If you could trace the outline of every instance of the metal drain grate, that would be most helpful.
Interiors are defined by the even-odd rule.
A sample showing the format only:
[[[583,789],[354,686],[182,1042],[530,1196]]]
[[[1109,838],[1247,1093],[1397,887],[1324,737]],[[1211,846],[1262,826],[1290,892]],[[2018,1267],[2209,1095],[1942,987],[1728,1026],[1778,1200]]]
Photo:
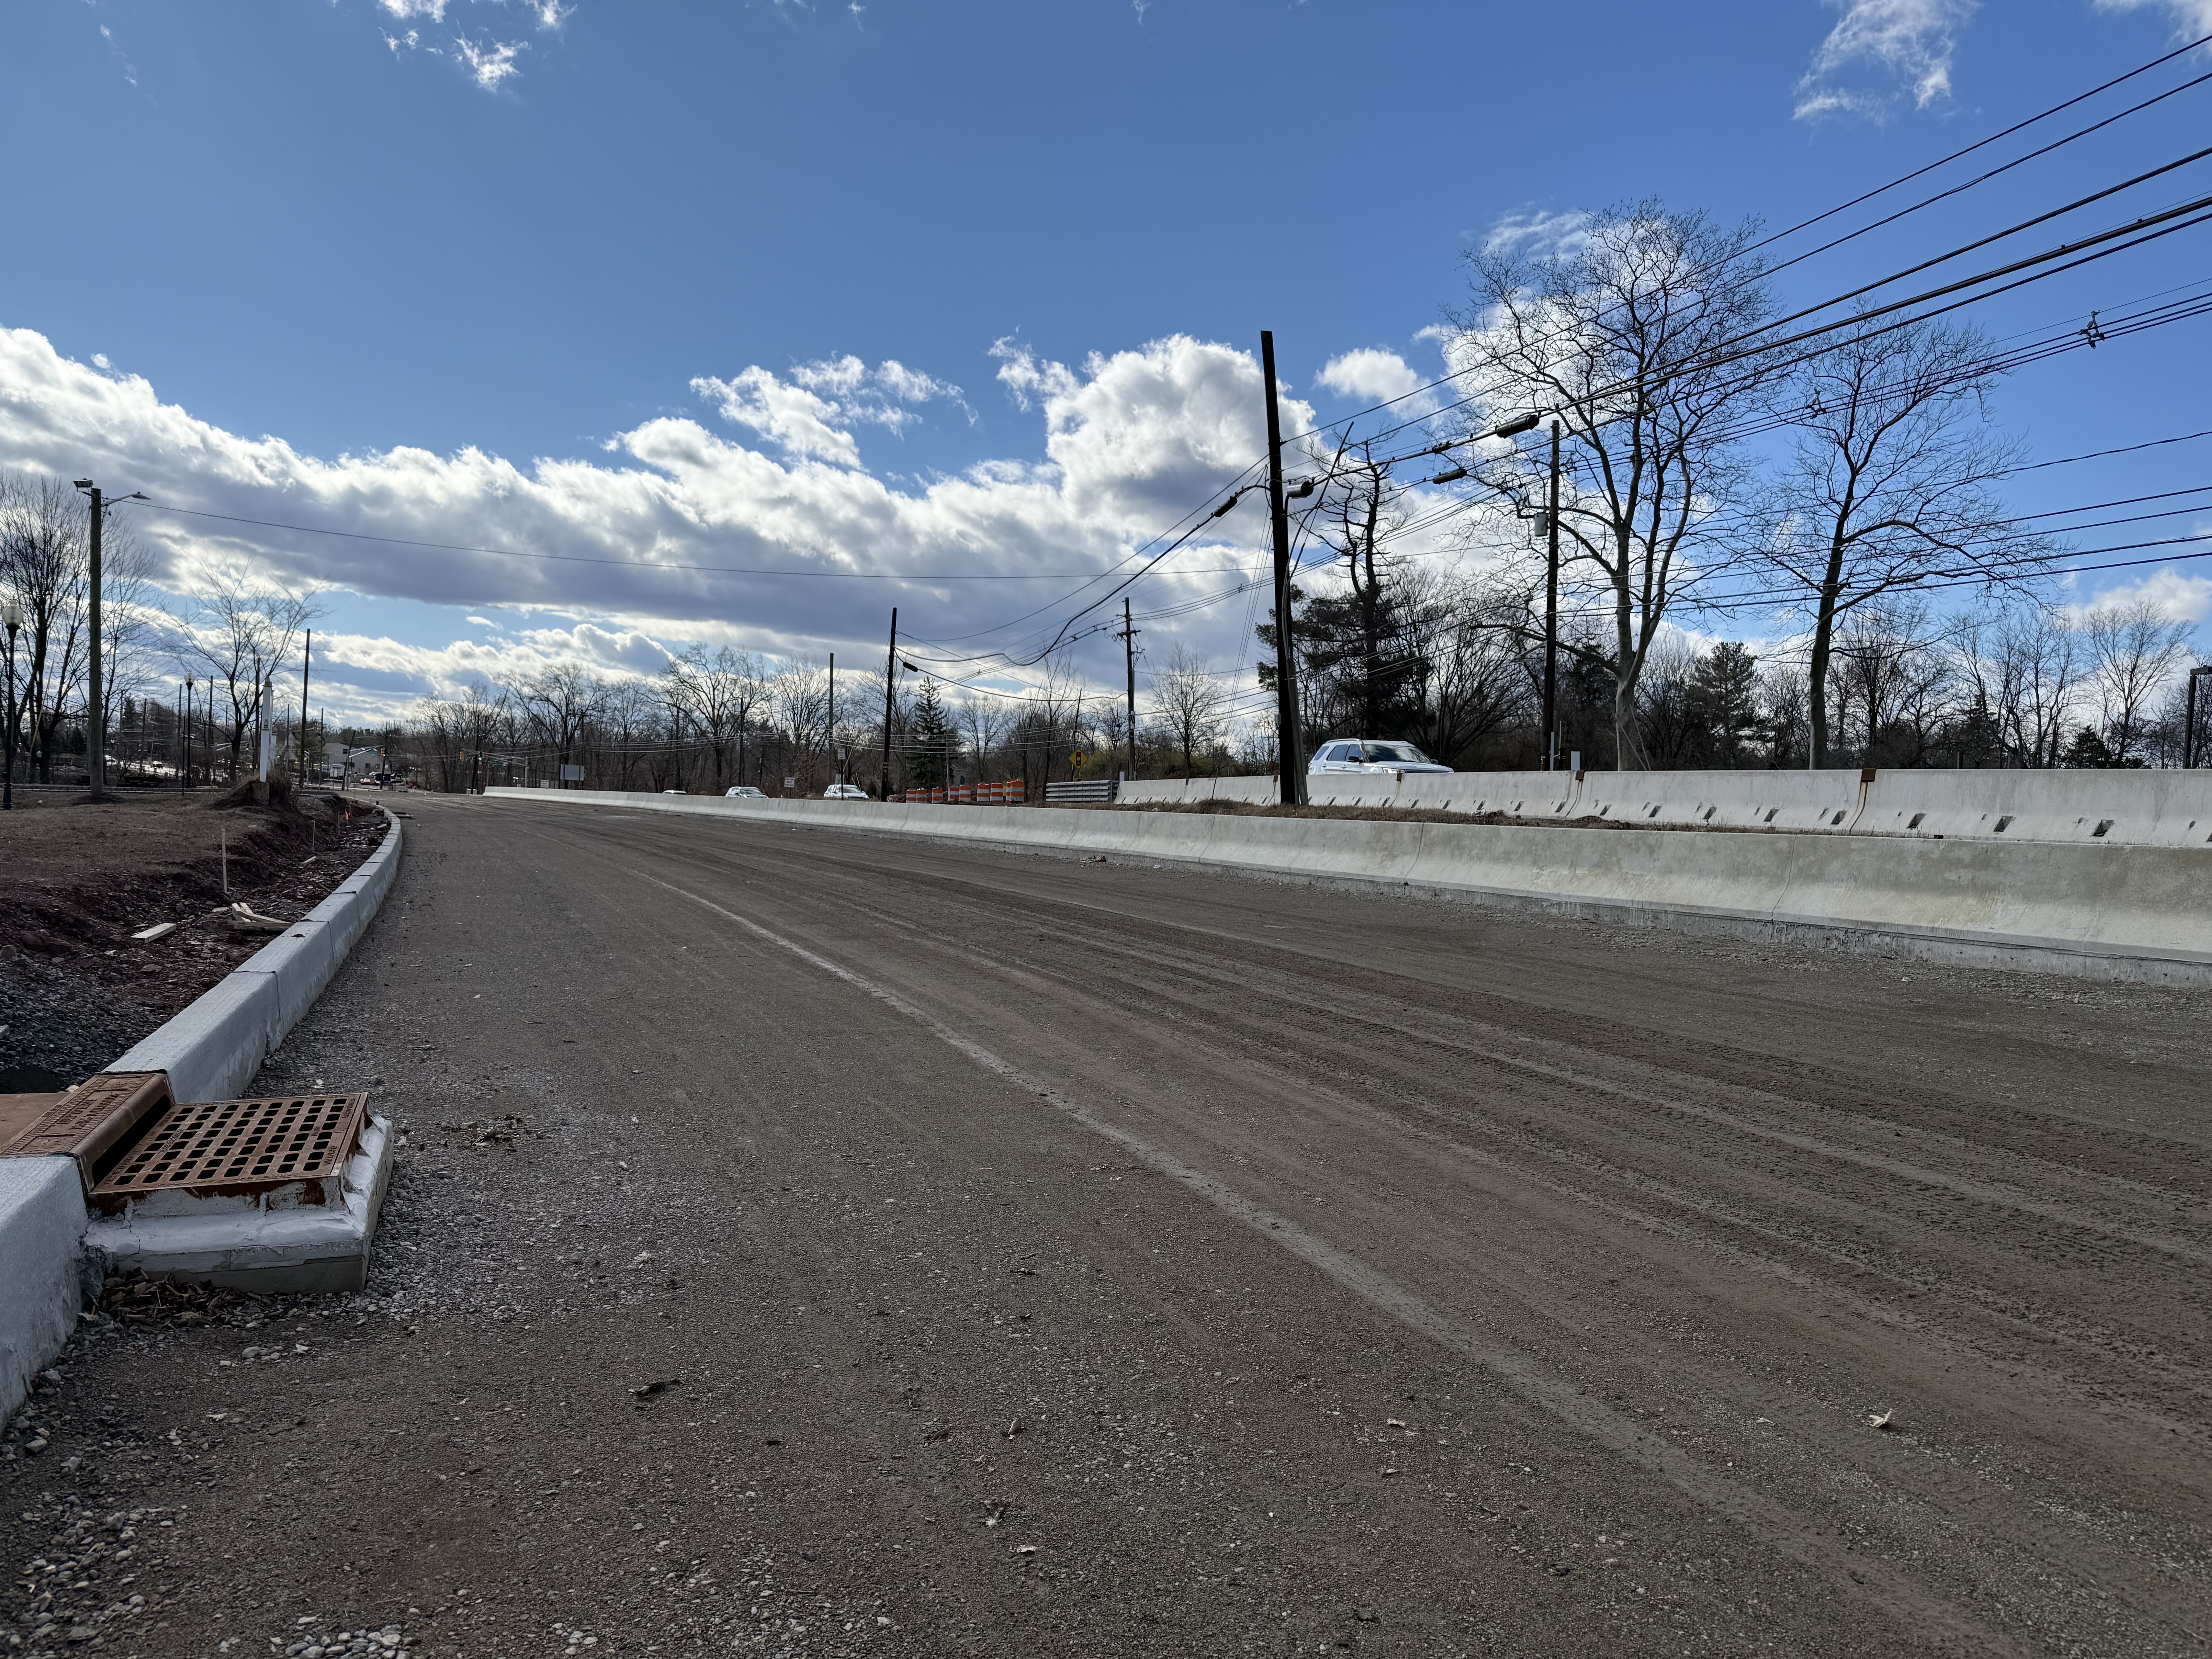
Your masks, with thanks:
[[[76,1158],[83,1182],[88,1189],[126,1157],[134,1136],[171,1109],[171,1096],[165,1073],[102,1073],[58,1096],[46,1097],[50,1105],[39,1119],[9,1139],[4,1152],[12,1156],[62,1155]],[[38,1097],[9,1097],[18,1103]]]
[[[161,1193],[248,1195],[295,1182],[308,1183],[306,1202],[336,1202],[336,1178],[357,1144],[366,1111],[366,1093],[223,1101],[175,1107],[94,1190],[94,1198],[114,1201]]]

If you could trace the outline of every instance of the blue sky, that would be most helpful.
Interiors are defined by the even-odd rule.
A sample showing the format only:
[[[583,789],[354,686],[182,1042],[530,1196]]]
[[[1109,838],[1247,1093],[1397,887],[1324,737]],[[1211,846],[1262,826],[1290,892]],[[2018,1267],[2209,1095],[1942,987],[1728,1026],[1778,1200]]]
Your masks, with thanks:
[[[221,513],[403,538],[693,563],[1027,574],[1102,569],[1251,459],[1260,416],[1249,359],[1265,325],[1298,406],[1325,420],[1442,365],[1429,331],[1464,291],[1462,256],[1506,228],[1643,196],[1783,227],[2212,29],[2208,1],[1873,0],[1510,7],[1316,0],[629,3],[590,0],[17,0],[0,15],[0,151],[11,158],[16,230],[0,295],[0,465],[44,467]],[[717,577],[413,550],[145,514],[137,522],[178,589],[212,560],[326,586],[332,711],[386,712],[416,693],[565,655],[636,670],[686,639],[854,659],[877,652],[891,603],[928,639],[950,641],[1053,599],[1072,582],[902,583]],[[2197,147],[2209,87],[1784,276],[1786,296],[1810,300]],[[1998,405],[2044,457],[2196,429],[2212,318],[2026,370]],[[1990,333],[2042,327],[2198,277],[2211,232],[2196,231],[1985,307]],[[2195,482],[2210,445],[2031,475],[2023,506],[2059,505]],[[1138,590],[1162,609],[1257,555],[1261,518],[1240,510],[1218,545]],[[1224,664],[1249,656],[1234,603],[1161,624]],[[2202,192],[2199,167],[2054,228],[2057,239]],[[2162,595],[2202,616],[2212,590],[2169,574]],[[2132,83],[2148,94],[2205,70],[2200,57]]]

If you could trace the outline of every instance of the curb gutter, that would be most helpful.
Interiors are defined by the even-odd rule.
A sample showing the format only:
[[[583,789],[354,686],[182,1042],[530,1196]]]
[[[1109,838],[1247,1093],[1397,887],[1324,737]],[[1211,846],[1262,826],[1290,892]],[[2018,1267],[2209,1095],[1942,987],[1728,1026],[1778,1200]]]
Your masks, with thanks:
[[[234,1097],[314,1002],[382,903],[400,866],[404,830],[389,809],[382,807],[390,828],[380,847],[317,907],[186,1008],[106,1067],[109,1073],[164,1071],[179,1103]],[[106,1255],[87,1251],[88,1216],[82,1178],[74,1159],[50,1155],[0,1158],[0,1420],[21,1403],[32,1379],[64,1346],[85,1299],[97,1292]],[[347,1228],[358,1240],[301,1239],[317,1265],[336,1255],[358,1256],[363,1263],[388,1170],[390,1139],[379,1124],[363,1136],[368,1167],[347,1172]],[[283,1267],[280,1240],[250,1241],[240,1234],[239,1259]],[[134,1264],[162,1272],[167,1259],[134,1255]],[[252,1282],[255,1289],[294,1288],[281,1278]],[[313,1273],[295,1288],[326,1288]]]

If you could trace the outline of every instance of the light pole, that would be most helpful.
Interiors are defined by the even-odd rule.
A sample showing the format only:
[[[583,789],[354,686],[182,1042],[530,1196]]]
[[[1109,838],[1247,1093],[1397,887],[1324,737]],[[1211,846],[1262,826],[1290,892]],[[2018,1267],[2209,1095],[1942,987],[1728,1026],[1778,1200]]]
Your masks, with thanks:
[[[10,598],[0,610],[0,623],[4,623],[6,645],[4,770],[0,770],[0,810],[12,810],[12,784],[17,724],[14,670],[16,635],[22,624],[22,611],[19,601]]]

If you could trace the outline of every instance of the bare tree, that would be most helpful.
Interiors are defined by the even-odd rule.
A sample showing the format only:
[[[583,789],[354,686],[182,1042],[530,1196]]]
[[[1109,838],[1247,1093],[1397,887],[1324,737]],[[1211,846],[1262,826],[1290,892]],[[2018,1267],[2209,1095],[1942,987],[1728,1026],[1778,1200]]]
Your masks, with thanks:
[[[208,592],[197,599],[197,615],[185,633],[186,649],[207,666],[210,684],[221,681],[230,708],[230,776],[240,775],[241,747],[263,692],[288,664],[306,626],[319,613],[313,598],[278,589],[260,589],[235,572],[216,576]]]
[[[1771,406],[1796,428],[1793,455],[1777,483],[1771,507],[1773,524],[1758,567],[1771,591],[1809,606],[1812,623],[1808,660],[1812,768],[1829,764],[1829,664],[1839,622],[1855,609],[1939,575],[1975,571],[1994,581],[2019,582],[2039,576],[2056,548],[2048,538],[2022,530],[1988,487],[2017,464],[2022,447],[1990,427],[1986,398],[1996,378],[1990,343],[1973,328],[1937,321],[1854,334],[1808,362],[1775,390]]]
[[[725,764],[733,741],[742,748],[744,736],[769,695],[769,678],[759,657],[723,647],[711,653],[696,644],[669,663],[669,700],[684,712],[710,745],[715,792],[720,793],[725,779]]]
[[[1649,201],[1593,215],[1572,250],[1534,258],[1509,247],[1470,255],[1474,308],[1455,319],[1454,360],[1486,389],[1486,407],[1503,413],[1534,408],[1562,421],[1570,474],[1561,495],[1562,559],[1590,573],[1607,592],[1613,617],[1613,720],[1619,765],[1637,766],[1637,688],[1648,653],[1685,584],[1717,569],[1729,545],[1729,514],[1748,477],[1731,428],[1762,394],[1765,370],[1735,344],[1771,314],[1750,225],[1723,230],[1697,213],[1672,213]],[[1478,476],[1527,502],[1543,487],[1519,453],[1479,465]]]
[[[537,740],[556,749],[560,766],[572,764],[572,754],[586,726],[605,705],[609,692],[605,682],[586,668],[573,663],[553,664],[516,683],[511,690]]]
[[[964,747],[974,757],[979,782],[989,755],[1002,745],[1012,725],[1012,714],[1001,701],[986,695],[965,692],[954,705],[954,720]]]
[[[822,782],[821,766],[830,757],[832,738],[829,728],[828,676],[823,666],[794,661],[787,665],[770,682],[773,718],[791,749],[791,764],[802,793],[816,793]]]
[[[2129,602],[2092,606],[2077,624],[2091,654],[2092,672],[2100,705],[2104,741],[2114,764],[2128,765],[2154,702],[2186,657],[2192,630],[2189,623],[2171,620],[2153,600],[2142,597]]]
[[[1223,687],[1207,662],[1179,641],[1166,666],[1152,675],[1150,698],[1152,715],[1169,732],[1181,752],[1182,768],[1187,773],[1195,769],[1195,755],[1211,747],[1220,737]]]
[[[0,477],[0,581],[25,612],[25,660],[18,683],[19,714],[37,775],[51,782],[53,750],[60,723],[86,672],[88,571],[82,504],[74,490],[57,477]]]
[[[1362,444],[1337,456],[1328,477],[1323,501],[1307,520],[1316,537],[1343,560],[1348,592],[1341,599],[1316,599],[1297,621],[1309,674],[1335,681],[1348,696],[1358,734],[1364,738],[1395,735],[1382,730],[1385,709],[1407,699],[1406,665],[1395,647],[1405,620],[1398,594],[1385,595],[1385,584],[1395,577],[1395,559],[1379,550],[1407,522],[1407,515],[1384,467],[1374,461],[1370,445]]]

